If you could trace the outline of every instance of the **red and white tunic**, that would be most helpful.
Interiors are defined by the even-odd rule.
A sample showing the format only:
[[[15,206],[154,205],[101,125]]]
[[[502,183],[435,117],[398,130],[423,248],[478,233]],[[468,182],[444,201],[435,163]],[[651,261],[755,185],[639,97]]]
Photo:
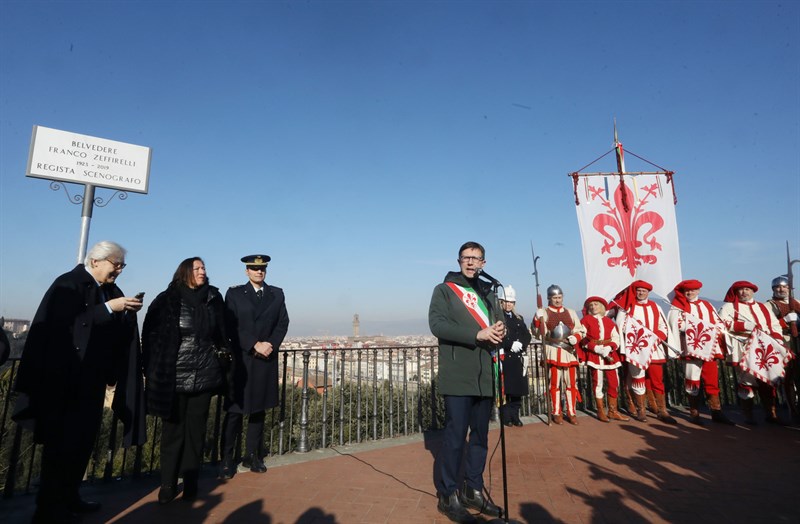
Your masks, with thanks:
[[[719,316],[729,331],[725,339],[729,349],[729,359],[735,366],[741,360],[746,345],[750,337],[751,332],[749,323],[751,323],[777,340],[783,340],[782,327],[778,319],[767,305],[754,300],[750,302],[726,302],[719,311]]]
[[[579,361],[576,354],[578,345],[585,334],[585,328],[580,322],[575,311],[568,308],[548,306],[537,311],[534,322],[536,328],[541,334],[541,319],[543,318],[549,334],[561,321],[570,329],[570,334],[576,338],[577,342],[571,351],[561,347],[549,344],[545,345],[546,358],[548,365],[552,366],[567,367],[579,366]]]
[[[677,307],[673,306],[668,315],[669,337],[669,344],[677,348],[681,348],[684,352],[683,356],[687,359],[681,340],[680,333],[686,331],[687,313],[703,321],[707,324],[716,324],[719,318],[713,305],[709,302],[702,299],[697,300],[688,302],[689,307],[689,311],[685,311]],[[719,359],[724,357],[721,348],[718,348],[718,352],[714,354],[714,358]]]
[[[620,357],[618,351],[620,340],[618,329],[612,320],[603,314],[598,315],[588,315],[581,319],[581,324],[586,328],[586,335],[583,340],[583,344],[586,349],[586,361],[588,366],[598,370],[613,369],[621,366]],[[606,359],[597,352],[598,348],[603,346],[607,347],[611,350]]]

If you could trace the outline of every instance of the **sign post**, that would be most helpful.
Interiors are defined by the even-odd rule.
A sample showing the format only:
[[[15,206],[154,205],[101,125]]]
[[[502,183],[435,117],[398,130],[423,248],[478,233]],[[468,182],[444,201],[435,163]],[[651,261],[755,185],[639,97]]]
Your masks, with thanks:
[[[83,203],[82,210],[81,229],[77,260],[82,263],[87,249],[89,232],[94,204],[103,207],[108,204],[101,199],[95,200],[95,186],[104,187],[117,190],[109,200],[119,193],[121,200],[127,199],[127,191],[147,194],[148,189],[151,153],[151,148],[39,126],[33,126],[26,176],[85,185],[83,196],[70,197],[71,202],[77,204]],[[51,189],[59,190],[58,182],[52,182]]]

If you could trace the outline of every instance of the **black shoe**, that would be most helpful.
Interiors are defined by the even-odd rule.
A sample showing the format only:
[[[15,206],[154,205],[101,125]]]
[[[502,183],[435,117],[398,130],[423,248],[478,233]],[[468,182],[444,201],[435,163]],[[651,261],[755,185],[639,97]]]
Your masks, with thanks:
[[[158,502],[161,504],[166,504],[170,502],[175,499],[178,493],[176,486],[172,485],[162,485],[159,491],[158,496]]]
[[[518,418],[514,420],[513,420],[512,424],[517,427],[519,427],[523,426],[523,422]]]
[[[438,501],[437,508],[439,512],[443,514],[452,521],[461,524],[477,524],[477,519],[466,510],[459,500],[458,492],[455,492],[449,496],[438,494]]]
[[[494,517],[501,517],[503,513],[502,509],[485,498],[480,490],[476,490],[466,485],[465,482],[464,488],[459,497],[460,502],[466,506],[480,511],[482,514]]]
[[[509,420],[505,420],[504,422],[503,420],[503,425],[507,427],[512,427],[510,426],[514,425],[513,421]]]
[[[267,471],[266,465],[264,463],[255,453],[251,453],[247,455],[247,456],[237,468],[238,472],[242,473],[248,471],[258,473],[263,473]]]
[[[79,515],[63,507],[59,506],[57,507],[38,507],[34,513],[30,524],[77,524],[81,521]]]
[[[80,499],[76,502],[68,506],[69,511],[76,513],[89,513],[97,511],[101,508],[101,503],[94,501],[88,501]]]
[[[236,472],[236,468],[232,458],[224,458],[222,462],[222,466],[221,470],[220,477],[226,480],[232,479]]]

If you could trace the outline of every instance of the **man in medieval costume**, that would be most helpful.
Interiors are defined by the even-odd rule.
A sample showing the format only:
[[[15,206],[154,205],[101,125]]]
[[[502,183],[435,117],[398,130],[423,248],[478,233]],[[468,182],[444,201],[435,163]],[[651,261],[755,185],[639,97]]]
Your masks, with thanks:
[[[772,284],[773,297],[767,303],[781,324],[784,343],[792,353],[794,357],[787,367],[784,385],[784,390],[793,418],[800,419],[800,410],[798,406],[797,392],[800,388],[800,367],[796,360],[798,356],[798,315],[800,311],[800,302],[791,296],[789,279],[783,275],[773,279]]]
[[[646,423],[645,398],[649,408],[663,423],[675,424],[676,420],[667,413],[665,390],[663,376],[667,355],[665,344],[667,337],[667,324],[664,314],[656,303],[648,298],[653,288],[651,284],[643,280],[637,280],[621,291],[614,300],[617,306],[616,320],[623,337],[623,353],[628,364],[628,377],[637,407],[636,420]]]
[[[726,342],[728,346],[730,363],[736,367],[737,393],[741,400],[746,422],[752,425],[757,424],[753,415],[754,399],[757,391],[765,411],[765,422],[776,424],[785,424],[777,417],[776,406],[776,388],[774,383],[754,374],[755,369],[749,365],[749,357],[759,344],[758,339],[762,333],[775,340],[776,344],[768,344],[768,351],[762,350],[761,364],[766,367],[784,364],[791,356],[783,346],[777,347],[783,341],[781,325],[778,319],[767,304],[757,302],[753,297],[759,287],[747,281],[737,281],[732,284],[724,299],[725,303],[718,312],[728,331]]]
[[[576,406],[580,396],[577,381],[577,372],[580,361],[578,353],[580,340],[585,336],[585,329],[574,310],[563,307],[563,290],[557,285],[552,285],[547,289],[548,307],[537,310],[532,327],[545,342],[545,356],[550,375],[550,390],[553,422],[559,425],[563,423],[563,414],[561,402],[562,392],[564,392],[567,417],[568,422],[573,425],[577,425]]]
[[[629,421],[630,419],[620,414],[618,408],[619,375],[618,370],[622,364],[618,351],[620,343],[620,337],[616,326],[613,321],[605,315],[608,304],[602,297],[593,296],[586,299],[584,305],[585,315],[581,320],[581,324],[586,328],[586,334],[582,341],[582,345],[585,350],[585,358],[587,365],[590,369],[592,385],[596,401],[598,419],[603,422],[610,422],[610,420]],[[603,387],[604,383],[604,377],[607,384],[608,404],[608,414],[605,410]]]
[[[507,426],[523,426],[520,416],[522,400],[528,393],[528,386],[526,374],[526,352],[532,338],[524,319],[514,309],[516,301],[516,292],[510,284],[499,289],[499,302],[502,309],[503,318],[506,328],[506,333],[500,349],[503,362],[504,391],[506,398],[506,403],[501,406],[501,422]]]
[[[712,414],[712,421],[731,425],[735,424],[722,413],[719,391],[718,362],[724,358],[723,346],[724,330],[713,304],[698,297],[703,284],[697,280],[684,280],[675,286],[671,309],[668,315],[671,345],[681,348],[684,363],[685,387],[689,402],[691,423],[702,425],[699,409],[701,382]]]

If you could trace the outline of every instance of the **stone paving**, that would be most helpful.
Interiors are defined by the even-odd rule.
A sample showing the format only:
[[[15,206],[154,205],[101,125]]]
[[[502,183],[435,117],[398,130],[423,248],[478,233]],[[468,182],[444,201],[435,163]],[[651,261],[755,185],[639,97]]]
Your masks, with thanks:
[[[719,522],[724,523],[800,523],[800,502],[796,478],[800,469],[800,428],[767,425],[731,427],[708,423],[703,427],[693,426],[681,412],[678,425],[670,426],[651,418],[647,424],[632,422],[604,424],[589,416],[579,416],[579,425],[548,426],[531,417],[522,428],[506,428],[508,494],[511,520],[516,522],[601,523]],[[164,506],[157,503],[158,480],[147,478],[84,487],[84,497],[104,503],[100,512],[83,518],[85,524],[113,523],[140,524],[224,523],[295,524],[405,523],[444,523],[449,521],[437,512],[435,493],[431,480],[434,457],[439,445],[439,434],[435,433],[269,459],[267,474],[243,473],[226,482],[218,480],[209,466],[200,483],[200,496],[192,503],[176,500]],[[490,464],[484,477],[496,503],[503,504],[500,430],[495,424],[490,433]],[[0,521],[7,524],[29,522],[33,509],[33,495],[23,495],[0,502]],[[741,422],[739,414],[731,411],[729,417]]]

